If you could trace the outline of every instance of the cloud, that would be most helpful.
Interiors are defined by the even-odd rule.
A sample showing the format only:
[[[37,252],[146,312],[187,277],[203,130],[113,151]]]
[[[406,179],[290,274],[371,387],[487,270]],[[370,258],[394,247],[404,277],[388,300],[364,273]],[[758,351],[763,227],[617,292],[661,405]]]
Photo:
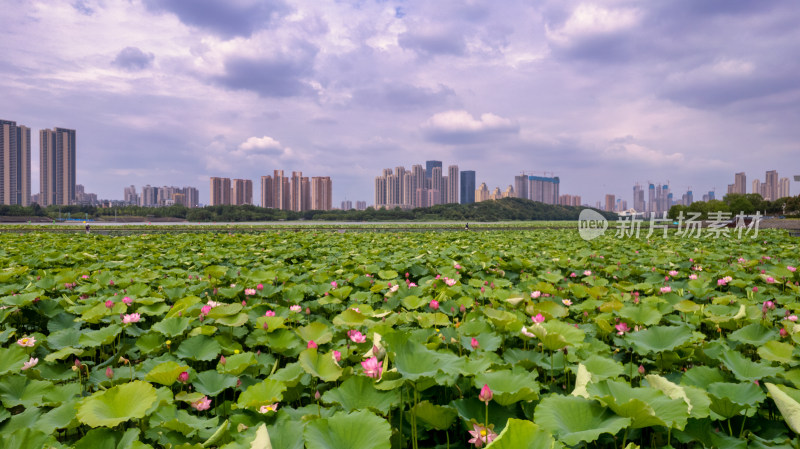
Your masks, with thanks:
[[[451,110],[434,115],[421,125],[424,135],[430,140],[435,142],[453,144],[484,141],[494,137],[519,133],[519,125],[513,120],[501,117],[491,113],[484,113],[477,120],[469,112],[462,110]]]
[[[391,109],[410,110],[435,106],[439,106],[453,100],[457,97],[453,89],[440,84],[436,89],[415,86],[401,82],[395,83],[386,83],[379,86],[356,90],[353,95],[353,99],[356,103],[369,107],[384,109]]]
[[[126,47],[118,53],[116,57],[112,62],[113,65],[129,71],[139,71],[151,66],[155,57],[152,53],[146,53],[136,47]]]
[[[635,44],[631,43],[629,34],[635,30],[641,22],[644,14],[636,8],[605,8],[597,5],[587,4],[580,4],[571,13],[566,20],[553,26],[545,24],[545,34],[551,46],[556,52],[572,58],[581,59],[593,59],[604,61],[627,59],[635,53]]]
[[[234,90],[246,90],[254,92],[263,97],[291,97],[307,95],[311,95],[315,93],[310,79],[314,73],[314,60],[318,49],[308,44],[299,44],[290,51],[273,55],[263,56],[242,56],[236,55],[227,57],[224,62],[224,74],[212,77],[216,83],[226,88]]]
[[[246,152],[270,152],[276,150],[282,150],[282,146],[280,142],[268,136],[261,137],[251,137],[238,146],[239,150]]]
[[[467,46],[464,36],[454,30],[449,30],[433,27],[426,29],[421,29],[405,32],[398,36],[398,42],[401,47],[405,49],[412,50],[422,55],[462,55],[466,52]]]
[[[185,24],[205,29],[224,38],[232,38],[237,36],[248,37],[258,30],[269,27],[276,19],[290,12],[290,8],[282,1],[278,0],[145,0],[146,7],[154,11],[165,11],[173,13]]]

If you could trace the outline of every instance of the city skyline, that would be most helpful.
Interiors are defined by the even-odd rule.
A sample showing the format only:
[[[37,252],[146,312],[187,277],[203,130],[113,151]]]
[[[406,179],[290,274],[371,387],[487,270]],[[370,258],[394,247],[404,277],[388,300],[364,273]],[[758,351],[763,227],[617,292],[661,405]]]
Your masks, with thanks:
[[[101,198],[118,198],[123,185],[164,184],[204,186],[210,176],[254,179],[278,166],[337,174],[334,203],[361,195],[382,167],[394,166],[397,153],[411,160],[448,160],[478,170],[481,182],[502,187],[518,171],[555,171],[573,194],[594,205],[607,192],[628,195],[633,181],[668,180],[673,191],[717,192],[722,197],[731,175],[744,169],[760,174],[779,166],[790,177],[800,172],[796,156],[799,148],[800,82],[797,78],[798,9],[782,2],[671,2],[667,3],[567,1],[452,2],[390,1],[383,2],[205,1],[189,7],[175,0],[41,2],[0,0],[11,13],[0,17],[4,57],[0,69],[0,90],[5,100],[0,115],[34,130],[60,126],[81,133],[76,179]],[[31,174],[32,187],[40,183],[39,167],[34,162]],[[202,189],[201,203],[209,203],[208,192]]]

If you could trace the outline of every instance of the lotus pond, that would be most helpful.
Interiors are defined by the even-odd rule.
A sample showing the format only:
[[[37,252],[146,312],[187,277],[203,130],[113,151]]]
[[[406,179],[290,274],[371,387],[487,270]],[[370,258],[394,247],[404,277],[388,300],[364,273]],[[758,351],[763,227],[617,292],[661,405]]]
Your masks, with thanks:
[[[781,231],[761,231],[757,240],[748,237],[616,239],[611,235],[585,242],[574,229],[494,232],[404,233],[274,232],[261,234],[196,234],[124,236],[29,234],[0,234],[0,446],[7,448],[307,448],[311,449],[635,447],[798,447],[800,428],[800,313],[797,239]]]

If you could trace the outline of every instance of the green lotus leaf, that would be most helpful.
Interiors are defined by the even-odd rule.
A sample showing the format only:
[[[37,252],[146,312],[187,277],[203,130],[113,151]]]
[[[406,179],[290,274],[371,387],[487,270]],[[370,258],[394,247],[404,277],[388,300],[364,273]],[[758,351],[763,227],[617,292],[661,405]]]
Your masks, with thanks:
[[[697,367],[690,368],[683,376],[681,380],[681,385],[689,385],[705,389],[711,384],[717,382],[724,382],[728,380],[719,369],[705,366],[695,366]]]
[[[116,386],[104,391],[98,392],[84,399],[78,407],[77,414],[79,421],[91,427],[113,427],[123,422],[133,419],[143,418],[151,406],[157,401],[158,397],[155,388],[147,382],[135,380],[134,381]]]
[[[743,411],[747,416],[751,416],[756,410],[757,405],[765,400],[766,396],[762,390],[752,382],[738,383],[717,382],[709,385],[708,390],[711,400],[710,410],[714,419],[728,419],[740,415]]]
[[[237,408],[243,408],[258,409],[259,407],[281,401],[283,397],[283,393],[286,389],[286,385],[282,382],[270,379],[266,379],[261,382],[250,386],[245,391],[240,394],[237,403]]]
[[[247,314],[243,312],[238,313],[238,314],[230,316],[224,316],[216,319],[216,324],[232,327],[241,327],[249,321],[249,318]]]
[[[398,273],[396,271],[392,270],[379,270],[378,275],[381,279],[386,280],[390,280],[394,279],[398,277]]]
[[[75,444],[74,449],[95,449],[100,448],[123,449],[143,449],[148,448],[152,449],[151,445],[140,442],[139,439],[140,430],[137,428],[129,429],[120,435],[120,433],[109,429],[102,428],[100,429],[92,429],[82,438]]]
[[[642,355],[646,355],[652,352],[658,353],[672,350],[685,344],[692,338],[692,334],[688,327],[682,326],[654,326],[638,332],[627,333],[625,338],[632,343],[637,353]]]
[[[782,385],[778,385],[767,382],[765,385],[770,395],[777,406],[787,425],[795,434],[800,434],[800,390],[795,389]]]
[[[684,313],[694,313],[700,311],[702,308],[702,306],[690,300],[682,300],[673,306],[675,310]]]
[[[58,429],[62,429],[67,427],[76,420],[76,413],[75,408],[78,403],[78,399],[71,399],[45,413],[36,422],[34,428],[46,434],[51,434]]]
[[[81,332],[76,328],[67,328],[49,334],[47,338],[47,345],[52,349],[58,350],[67,347],[74,347],[79,345],[79,339]]]
[[[384,415],[388,413],[390,409],[400,404],[400,394],[399,390],[392,390],[388,392],[380,392],[375,388],[373,379],[363,376],[352,376],[346,380],[338,387],[328,391],[322,395],[322,401],[327,404],[339,404],[347,412],[370,408]]]
[[[611,381],[589,384],[587,390],[591,396],[598,399],[618,415],[632,419],[630,427],[635,429],[656,426],[663,426],[671,428],[683,429],[689,417],[689,404],[682,399],[672,399],[665,395],[657,389],[646,387],[633,388],[627,383]]]
[[[25,362],[29,360],[27,353],[23,348],[17,345],[6,348],[0,348],[0,376],[9,372],[18,372],[22,367]]]
[[[209,396],[216,396],[226,389],[234,387],[237,383],[237,378],[231,375],[222,373],[212,370],[208,370],[196,374],[196,377],[192,384],[197,391]]]
[[[223,304],[212,308],[209,312],[207,317],[213,319],[217,319],[228,316],[235,316],[241,311],[243,307],[241,303],[232,303],[228,304]]]
[[[771,340],[758,347],[757,352],[762,359],[763,359],[788,365],[797,365],[797,359],[793,357],[794,346],[787,343]]]
[[[554,435],[558,440],[570,446],[583,442],[592,442],[596,440],[604,433],[615,434],[632,423],[630,418],[618,416],[594,401],[579,397],[554,395],[544,399],[536,406],[534,417],[537,424]]]
[[[484,422],[485,416],[485,403],[479,400],[476,395],[461,399],[451,401],[450,405],[455,408],[461,418],[466,422],[473,420],[480,423]],[[501,432],[505,427],[510,418],[519,418],[518,406],[506,407],[500,405],[494,401],[489,402],[489,415],[494,426],[495,432]]]
[[[80,335],[79,340],[80,345],[87,347],[94,347],[107,344],[113,342],[116,336],[121,332],[122,328],[120,325],[114,324],[98,330],[84,332]]]
[[[457,411],[452,407],[441,406],[433,404],[426,400],[415,404],[411,409],[411,413],[423,423],[429,427],[440,430],[445,430],[451,427],[458,416]]]
[[[718,358],[734,375],[738,379],[744,381],[755,381],[767,377],[774,376],[784,370],[777,367],[772,367],[765,363],[761,362],[754,362],[737,351],[727,350],[722,352]]]
[[[752,323],[733,332],[729,336],[730,339],[758,347],[771,340],[775,340],[779,338],[778,332],[759,323]]]
[[[535,371],[530,372],[520,367],[515,367],[511,370],[505,370],[489,372],[485,372],[476,374],[473,380],[473,385],[479,389],[486,385],[492,390],[494,400],[501,405],[506,406],[521,401],[530,401],[538,399],[538,392],[541,386],[536,382],[537,372]]]
[[[55,387],[51,382],[30,379],[25,376],[15,374],[4,377],[0,383],[0,399],[5,407],[10,408],[22,404],[25,408],[42,404],[44,395]]]
[[[624,373],[624,368],[620,363],[608,357],[604,357],[597,355],[593,355],[582,362],[587,371],[591,373],[592,377],[595,381],[618,377]]]
[[[279,329],[285,329],[285,318],[278,316],[262,316],[257,319],[256,324],[256,332],[260,331],[264,331],[269,333]],[[264,326],[266,323],[266,329]]]
[[[183,359],[202,361],[207,361],[215,359],[220,353],[221,349],[221,345],[214,339],[208,336],[202,335],[198,335],[187,339],[181,343],[176,353],[177,356]]]
[[[348,309],[334,317],[332,321],[335,326],[344,327],[356,327],[360,326],[365,322],[366,318],[364,315],[351,309]]]
[[[236,376],[240,374],[249,367],[258,363],[255,354],[250,352],[246,352],[228,356],[224,365],[218,362],[217,370],[227,374],[231,374]]]
[[[561,444],[556,442],[551,434],[530,421],[511,418],[505,427],[492,442],[487,445],[485,449],[557,449],[563,447]]]
[[[307,449],[389,449],[391,445],[390,440],[392,432],[389,423],[385,420],[367,411],[358,411],[348,414],[340,413],[328,418],[316,419],[307,424],[303,433]]]
[[[505,330],[509,330],[509,326],[520,321],[516,314],[507,311],[491,308],[484,308],[483,311],[489,320],[499,329]]]
[[[548,321],[538,325],[534,325],[528,328],[540,341],[546,349],[553,351],[561,349],[567,346],[574,346],[579,344],[584,341],[585,334],[582,330],[571,325],[560,321]]]
[[[686,385],[682,386],[678,385],[659,375],[650,374],[645,377],[649,385],[665,394],[672,399],[679,399],[684,401],[688,407],[687,411],[691,418],[701,419],[707,417],[709,413],[710,399],[704,389]]]
[[[548,319],[562,318],[568,315],[568,309],[557,303],[552,301],[543,301],[535,304],[525,310],[529,315],[534,316],[540,313]]]
[[[308,348],[300,353],[298,360],[301,365],[306,372],[327,382],[331,382],[336,380],[342,375],[343,371],[341,367],[337,365],[331,354],[319,354],[316,348]]]
[[[429,304],[430,300],[429,298],[422,298],[414,295],[410,295],[402,298],[401,302],[406,309],[412,309],[410,310],[418,309]]]
[[[54,447],[57,443],[55,437],[49,434],[30,428],[22,428],[12,432],[4,430],[3,435],[3,449],[39,449],[47,447]]]
[[[168,337],[176,337],[184,333],[192,320],[188,317],[172,317],[161,320],[150,328]]]
[[[449,352],[439,352],[431,350],[423,345],[410,340],[407,336],[395,333],[385,336],[389,350],[395,353],[394,361],[398,372],[408,379],[414,381],[426,377],[433,377],[440,372],[455,376],[459,375],[465,365],[465,360]]]
[[[202,392],[195,392],[191,393],[184,391],[182,391],[174,396],[174,400],[188,403],[197,402],[205,396]]]
[[[493,332],[488,332],[481,334],[474,337],[462,336],[460,340],[461,343],[464,348],[471,348],[471,339],[474,338],[478,341],[480,350],[492,352],[496,351],[503,343],[503,338],[499,335]]]
[[[620,317],[628,321],[639,325],[650,326],[656,325],[661,319],[663,315],[658,309],[652,306],[641,304],[643,305],[625,305],[618,313]]]
[[[167,386],[171,385],[177,381],[179,375],[183,372],[189,370],[189,367],[185,365],[181,365],[173,361],[168,361],[159,364],[155,367],[145,376],[145,380]]]
[[[322,322],[314,322],[307,325],[296,329],[297,334],[306,342],[313,341],[317,344],[323,344],[328,343],[332,340],[333,334],[330,328]]]

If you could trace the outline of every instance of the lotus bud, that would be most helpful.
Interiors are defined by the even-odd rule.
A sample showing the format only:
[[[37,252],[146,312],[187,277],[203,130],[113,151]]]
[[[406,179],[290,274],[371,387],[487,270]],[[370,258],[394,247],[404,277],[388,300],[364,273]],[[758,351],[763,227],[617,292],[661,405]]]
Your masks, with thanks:
[[[481,390],[479,396],[479,400],[480,400],[488,404],[492,399],[493,398],[493,394],[491,390],[488,386],[488,384],[484,384],[484,385]]]

